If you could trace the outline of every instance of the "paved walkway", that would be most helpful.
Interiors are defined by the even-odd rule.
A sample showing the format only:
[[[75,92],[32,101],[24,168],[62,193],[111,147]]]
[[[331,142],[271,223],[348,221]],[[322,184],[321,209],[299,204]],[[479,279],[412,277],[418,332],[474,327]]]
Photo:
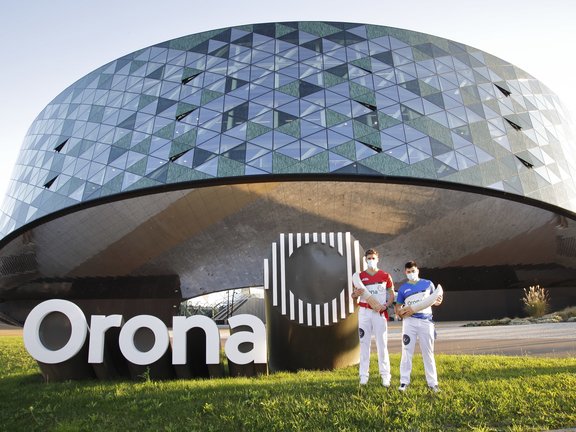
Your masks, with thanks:
[[[479,327],[462,327],[467,322],[441,322],[436,324],[437,337],[435,348],[435,353],[458,354],[487,354],[510,355],[523,355],[553,357],[571,357],[576,356],[576,322],[571,323],[537,324]],[[401,352],[401,322],[389,322],[389,352]]]
[[[3,322],[0,322],[0,336],[9,335],[22,335],[22,329],[20,328],[9,325]]]

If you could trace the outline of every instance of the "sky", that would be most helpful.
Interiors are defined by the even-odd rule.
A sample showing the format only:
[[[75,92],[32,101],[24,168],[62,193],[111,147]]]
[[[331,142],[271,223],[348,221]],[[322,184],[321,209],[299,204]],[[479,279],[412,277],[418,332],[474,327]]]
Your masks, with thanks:
[[[0,202],[2,202],[22,143],[29,127],[41,110],[66,87],[98,67],[139,49],[181,36],[223,27],[261,22],[315,20],[356,22],[397,27],[426,33],[464,43],[495,55],[523,69],[541,81],[557,94],[568,109],[576,126],[576,54],[576,1],[572,0],[433,0],[369,0],[355,1],[333,0],[221,0],[217,2],[193,0],[115,0],[83,1],[79,0],[3,0],[0,7]]]

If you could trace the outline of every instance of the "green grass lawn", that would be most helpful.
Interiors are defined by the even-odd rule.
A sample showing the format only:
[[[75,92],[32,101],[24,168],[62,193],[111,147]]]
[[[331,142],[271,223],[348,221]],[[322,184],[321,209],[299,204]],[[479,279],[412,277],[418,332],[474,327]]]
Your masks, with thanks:
[[[356,367],[327,372],[304,371],[297,373],[281,373],[255,378],[129,382],[125,381],[105,382],[96,381],[44,383],[35,362],[27,353],[19,336],[0,337],[0,431],[229,431],[489,431],[538,431],[576,426],[576,359],[553,359],[524,357],[437,355],[437,365],[442,393],[432,394],[425,385],[420,355],[415,359],[412,383],[404,395],[397,390],[400,355],[392,355],[393,387],[387,390],[381,386],[374,357],[371,371],[372,379],[366,387],[359,388]]]

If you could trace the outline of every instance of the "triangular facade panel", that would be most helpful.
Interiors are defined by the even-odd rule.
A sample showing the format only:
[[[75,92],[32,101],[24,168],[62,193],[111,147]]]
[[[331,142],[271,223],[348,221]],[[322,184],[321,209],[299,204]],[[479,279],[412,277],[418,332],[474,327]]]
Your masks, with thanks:
[[[432,178],[535,197],[552,204],[576,201],[567,197],[567,191],[576,191],[576,185],[569,172],[576,172],[571,150],[573,135],[564,130],[560,105],[547,88],[523,71],[494,56],[456,42],[404,30],[364,24],[313,22],[261,23],[222,29],[177,38],[124,56],[87,75],[54,99],[39,115],[27,140],[28,161],[16,169],[14,185],[25,185],[38,194],[33,206],[19,195],[12,197],[13,208],[21,207],[18,227],[57,208],[59,204],[49,203],[48,194],[56,193],[76,203],[143,187],[215,177],[288,173],[344,173],[353,174],[396,173],[400,176]],[[48,189],[43,186],[54,178]]]

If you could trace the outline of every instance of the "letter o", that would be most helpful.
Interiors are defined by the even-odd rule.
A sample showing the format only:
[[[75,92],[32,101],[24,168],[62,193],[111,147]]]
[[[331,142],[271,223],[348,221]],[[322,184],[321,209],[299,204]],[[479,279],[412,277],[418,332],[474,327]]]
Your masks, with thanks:
[[[88,326],[86,319],[81,309],[73,303],[65,300],[55,299],[51,299],[37,305],[29,314],[25,322],[23,330],[23,338],[25,347],[31,356],[38,361],[47,364],[55,364],[63,362],[70,359],[78,353],[84,344],[86,338]],[[59,312],[65,315],[71,323],[71,334],[67,343],[61,348],[57,350],[52,350],[45,347],[40,338],[40,327],[46,316],[54,312]]]
[[[119,337],[119,343],[121,352],[128,361],[138,365],[149,365],[160,359],[164,354],[168,348],[169,344],[169,338],[168,329],[159,318],[149,315],[139,315],[128,320],[122,328]],[[134,343],[134,337],[136,332],[143,327],[150,329],[154,334],[155,339],[153,347],[149,351],[143,352],[138,349]]]

